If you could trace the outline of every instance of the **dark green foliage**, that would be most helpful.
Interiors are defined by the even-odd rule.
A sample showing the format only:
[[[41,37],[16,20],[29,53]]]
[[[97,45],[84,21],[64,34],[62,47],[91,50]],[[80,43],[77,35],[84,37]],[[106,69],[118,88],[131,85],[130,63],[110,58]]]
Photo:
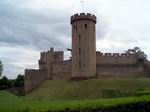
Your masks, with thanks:
[[[148,88],[149,89],[144,89],[138,90],[136,91],[135,96],[141,96],[146,95],[150,95],[150,89]]]
[[[145,51],[143,51],[138,47],[134,47],[133,49],[129,49],[126,51],[125,52],[125,53],[130,54],[137,54],[135,55],[140,56],[140,58],[147,59],[147,55],[143,52]]]
[[[17,87],[23,87],[24,85],[24,75],[18,75],[14,82],[14,86]]]
[[[24,76],[22,75],[18,75],[17,78],[12,80],[13,79],[9,79],[5,76],[2,77],[2,79],[0,79],[0,90],[5,90],[6,89],[16,95],[24,95]]]
[[[103,89],[102,92],[102,97],[105,98],[112,98],[116,97],[117,98],[118,97],[127,96],[127,93],[123,92],[119,92],[121,91],[117,89]]]
[[[3,76],[1,80],[0,78],[0,90],[6,89],[11,87],[11,83],[6,76]]]

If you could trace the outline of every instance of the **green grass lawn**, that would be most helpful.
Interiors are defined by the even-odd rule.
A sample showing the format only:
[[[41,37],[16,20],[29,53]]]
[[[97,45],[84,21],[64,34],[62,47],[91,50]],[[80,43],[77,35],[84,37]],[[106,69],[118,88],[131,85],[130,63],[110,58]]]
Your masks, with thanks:
[[[24,98],[15,96],[6,91],[0,91],[0,112],[61,112],[79,112],[77,111],[84,112],[94,112],[101,109],[106,110],[111,110],[111,112],[120,112],[120,108],[123,109],[127,108],[128,105],[130,105],[129,107],[134,109],[138,107],[136,106],[140,104],[145,105],[146,109],[150,109],[149,104],[150,106],[150,97],[149,95],[137,97],[116,98],[112,99],[91,100],[82,100],[74,101],[76,100],[66,101],[37,101],[25,100]],[[124,110],[122,110],[122,112],[127,112]],[[144,105],[142,109],[142,110],[144,109]],[[137,110],[136,112],[141,111]],[[146,112],[147,111],[142,111],[142,112]],[[131,106],[132,105],[134,106]]]
[[[48,80],[43,83],[43,84],[36,89],[31,92],[32,93],[27,94],[25,98],[27,99],[38,100],[80,100],[96,99],[107,98],[113,98],[120,97],[131,96],[133,95],[139,90],[150,88],[150,78],[115,78],[111,79],[93,79],[81,81],[60,80]]]
[[[99,110],[103,110],[103,112],[131,112],[126,110],[130,110],[133,112],[136,110],[136,112],[150,112],[145,109],[150,110],[150,79],[146,78],[133,78],[121,79],[117,78],[119,79],[95,79],[80,81],[58,80],[51,80],[45,81],[42,85],[25,96],[21,97],[17,97],[6,91],[0,91],[0,112],[61,112],[79,112],[77,111],[84,112],[94,112]]]

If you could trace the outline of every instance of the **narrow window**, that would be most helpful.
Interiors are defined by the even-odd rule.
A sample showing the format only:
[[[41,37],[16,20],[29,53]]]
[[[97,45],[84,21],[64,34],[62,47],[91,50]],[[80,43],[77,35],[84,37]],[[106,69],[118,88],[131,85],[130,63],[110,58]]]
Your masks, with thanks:
[[[79,34],[79,44],[81,41],[81,36]]]
[[[81,48],[79,48],[79,56],[81,53]]]
[[[74,30],[76,28],[74,24]]]
[[[81,61],[79,59],[79,68],[81,68]]]
[[[85,28],[87,28],[87,24],[85,24]]]

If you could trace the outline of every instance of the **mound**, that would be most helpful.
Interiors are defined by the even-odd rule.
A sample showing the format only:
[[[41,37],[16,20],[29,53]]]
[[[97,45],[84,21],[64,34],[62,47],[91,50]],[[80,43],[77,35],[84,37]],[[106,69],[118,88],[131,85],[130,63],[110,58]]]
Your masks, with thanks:
[[[47,80],[36,89],[31,92],[25,96],[26,99],[39,100],[82,100],[106,98],[113,98],[117,97],[128,96],[132,95],[138,91],[139,90],[145,89],[150,87],[150,79],[148,78],[124,78],[118,79],[120,78],[115,78],[113,79],[93,79],[81,81],[62,80]]]

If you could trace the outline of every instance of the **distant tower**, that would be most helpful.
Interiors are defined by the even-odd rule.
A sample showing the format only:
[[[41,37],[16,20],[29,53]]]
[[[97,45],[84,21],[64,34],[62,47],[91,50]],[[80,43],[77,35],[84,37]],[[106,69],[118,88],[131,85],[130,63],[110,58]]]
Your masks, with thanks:
[[[72,78],[90,78],[95,76],[96,72],[96,33],[95,29],[96,20],[96,16],[89,13],[85,14],[86,13],[79,13],[81,14],[76,14],[72,16],[71,16],[72,34]]]

